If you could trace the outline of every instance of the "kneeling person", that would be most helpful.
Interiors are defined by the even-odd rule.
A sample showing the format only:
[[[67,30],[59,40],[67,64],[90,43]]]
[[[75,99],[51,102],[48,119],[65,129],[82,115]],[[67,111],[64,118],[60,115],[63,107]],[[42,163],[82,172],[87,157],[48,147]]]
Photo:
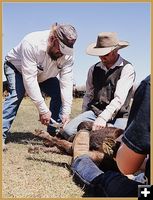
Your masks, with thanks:
[[[64,127],[64,131],[63,136],[67,139],[72,135],[76,133],[77,127],[82,121],[94,121],[92,130],[98,130],[104,127],[109,124],[114,126],[118,128],[125,129],[130,106],[130,102],[132,94],[132,89],[135,77],[134,69],[130,62],[124,59],[118,54],[118,50],[128,46],[128,42],[124,41],[120,41],[117,37],[116,33],[112,32],[103,32],[98,35],[97,43],[91,44],[87,49],[87,53],[90,55],[99,56],[101,61],[94,65],[89,69],[86,85],[86,93],[83,100],[83,113],[78,116],[72,120]]]

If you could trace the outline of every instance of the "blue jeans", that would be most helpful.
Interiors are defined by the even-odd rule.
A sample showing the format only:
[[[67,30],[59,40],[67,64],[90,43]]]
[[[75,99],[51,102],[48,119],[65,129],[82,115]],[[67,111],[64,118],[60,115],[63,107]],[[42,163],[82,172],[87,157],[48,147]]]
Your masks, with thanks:
[[[82,113],[75,118],[73,119],[65,126],[64,131],[62,134],[65,138],[66,139],[67,139],[71,136],[75,135],[77,131],[77,128],[80,123],[84,121],[96,121],[94,120],[98,117],[94,114],[94,112],[90,110],[88,111],[87,111],[83,113]],[[118,118],[108,122],[107,125],[109,126],[113,126],[118,128],[125,129],[127,122],[127,118]]]
[[[74,174],[84,183],[95,188],[96,191],[102,195],[100,196],[111,197],[134,197],[138,196],[138,185],[142,185],[141,183],[128,179],[127,177],[120,173],[119,172],[111,171],[104,172],[98,168],[92,160],[87,155],[83,155],[81,156],[76,158],[73,162],[71,167]]]
[[[4,72],[6,76],[7,82],[8,80],[9,90],[9,96],[7,96],[4,102],[3,107],[3,139],[5,143],[6,138],[8,137],[9,131],[14,120],[21,102],[24,96],[25,92],[25,90],[23,82],[22,75],[14,69],[9,66],[5,63],[4,64]],[[61,101],[60,88],[58,79],[55,77],[47,80],[39,84],[40,85],[40,89],[44,92],[50,97],[51,97],[50,106],[50,111],[52,112],[52,116],[55,120],[59,121],[59,117],[61,108]],[[48,130],[52,129],[48,126]]]

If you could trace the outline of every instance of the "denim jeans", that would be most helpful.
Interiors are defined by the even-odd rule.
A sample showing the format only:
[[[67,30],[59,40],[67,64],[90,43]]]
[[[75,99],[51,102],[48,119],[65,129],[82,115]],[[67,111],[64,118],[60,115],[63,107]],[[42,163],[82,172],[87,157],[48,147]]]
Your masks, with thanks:
[[[127,177],[120,173],[119,172],[111,171],[104,172],[98,168],[92,160],[87,155],[83,155],[79,157],[78,157],[72,162],[72,166],[71,167],[73,172],[79,179],[85,183],[85,184],[90,185],[95,188],[95,190],[99,193],[101,193],[101,196],[110,197],[134,197],[138,196],[138,185],[142,185],[141,183],[128,179]]]
[[[13,69],[5,63],[4,66],[4,72],[6,76],[7,82],[8,80],[9,90],[9,96],[7,96],[4,102],[3,107],[3,140],[5,143],[6,138],[8,137],[9,131],[14,120],[21,102],[24,96],[25,92],[22,76],[20,73]],[[59,121],[59,116],[61,108],[61,101],[60,88],[58,79],[55,77],[47,80],[39,84],[40,85],[40,89],[48,95],[51,99],[50,104],[50,108],[49,108],[52,113],[52,118],[53,118],[58,121]],[[50,127],[47,128],[50,129]]]
[[[65,126],[64,131],[62,134],[65,138],[66,139],[67,139],[71,136],[75,135],[77,131],[77,128],[80,123],[84,121],[96,121],[94,120],[98,117],[94,114],[94,112],[90,110],[88,111],[84,111],[86,112],[82,113],[75,118],[73,119]],[[119,118],[112,120],[107,123],[107,126],[113,126],[118,128],[125,129],[127,122],[127,118]]]
[[[127,127],[124,134],[122,139],[125,144],[131,149],[136,152],[140,154],[146,154],[144,155],[150,154],[150,109],[150,76],[147,77],[147,78],[143,80],[135,92],[133,101],[127,124]]]

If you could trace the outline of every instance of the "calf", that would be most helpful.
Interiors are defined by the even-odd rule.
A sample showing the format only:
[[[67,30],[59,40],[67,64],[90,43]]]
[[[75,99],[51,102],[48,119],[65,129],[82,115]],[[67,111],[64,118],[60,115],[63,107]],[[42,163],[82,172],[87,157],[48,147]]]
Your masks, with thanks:
[[[86,130],[88,130],[90,134],[90,144],[89,155],[91,155],[90,152],[92,152],[92,157],[94,162],[95,161],[98,165],[102,159],[106,161],[101,163],[105,163],[105,168],[110,168],[110,165],[115,171],[117,169],[116,164],[114,166],[114,159],[116,152],[120,146],[120,142],[115,141],[123,132],[123,131],[124,130],[113,127],[106,127],[96,131],[92,131],[92,128],[93,122],[85,121],[87,122],[82,122],[78,127],[77,131]],[[44,139],[44,144],[50,147],[56,146],[62,153],[65,153],[71,156],[73,156],[73,138],[76,136],[71,137],[69,141],[60,138],[56,136],[51,136],[48,132],[41,130],[35,130],[35,133],[32,134]],[[35,148],[30,147],[28,150],[29,153],[39,152],[39,149],[40,149],[45,152],[49,152],[51,149],[43,147],[42,148],[34,147]]]

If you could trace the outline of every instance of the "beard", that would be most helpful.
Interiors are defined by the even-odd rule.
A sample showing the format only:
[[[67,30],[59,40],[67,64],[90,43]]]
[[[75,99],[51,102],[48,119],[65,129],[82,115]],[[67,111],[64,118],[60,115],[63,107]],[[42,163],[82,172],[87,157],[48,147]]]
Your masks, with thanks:
[[[63,55],[63,54],[57,52],[56,54],[52,49],[52,47],[48,46],[47,51],[47,52],[51,59],[55,61]]]
[[[52,60],[56,61],[59,57],[55,54],[52,52],[50,52],[49,56],[50,56]]]

